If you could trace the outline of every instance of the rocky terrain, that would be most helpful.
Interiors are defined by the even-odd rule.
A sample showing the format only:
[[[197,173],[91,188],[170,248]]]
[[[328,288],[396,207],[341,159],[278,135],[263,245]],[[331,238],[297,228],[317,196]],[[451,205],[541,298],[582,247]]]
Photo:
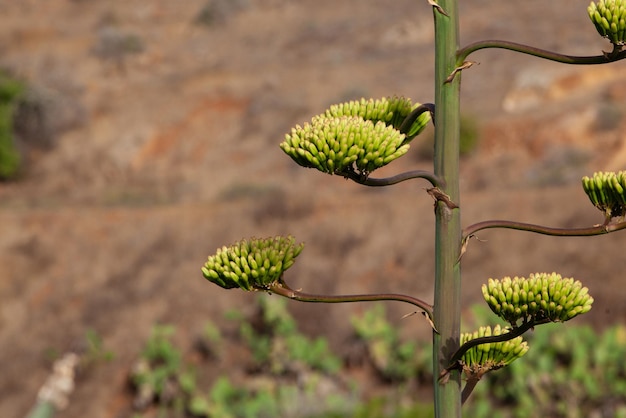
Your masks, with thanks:
[[[2,417],[24,417],[50,369],[49,353],[70,350],[92,328],[116,355],[111,363],[81,377],[63,417],[130,417],[126,381],[129,368],[155,323],[175,323],[181,342],[198,332],[207,318],[218,320],[231,307],[247,312],[255,296],[221,290],[202,279],[199,266],[216,248],[244,237],[292,234],[307,246],[287,277],[292,285],[313,292],[401,291],[431,300],[433,288],[432,202],[421,182],[407,182],[381,191],[298,167],[277,148],[285,132],[336,102],[355,98],[404,95],[421,102],[433,101],[432,13],[426,1],[318,0],[164,1],[0,0],[0,66],[29,83],[28,101],[40,109],[23,115],[20,145],[28,158],[19,180],[0,183],[0,410]],[[592,67],[569,67],[492,49],[471,56],[480,63],[463,72],[463,114],[478,123],[480,143],[462,160],[463,224],[499,217],[560,227],[590,226],[603,220],[581,190],[579,177],[601,170],[626,168],[626,71],[623,63]],[[551,270],[583,280],[597,301],[586,319],[599,326],[623,320],[626,310],[623,234],[590,238],[552,238],[511,231],[488,231],[472,242],[463,259],[465,306],[481,301],[480,284],[488,278]],[[463,44],[482,39],[501,38],[575,55],[597,55],[610,48],[588,21],[583,0],[505,2],[461,1]],[[294,304],[290,306],[307,334],[327,336],[338,351],[349,327],[348,315],[364,307]],[[380,177],[410,169],[428,169],[429,131],[406,156],[376,174]],[[428,338],[427,323],[398,322],[406,334]],[[407,313],[404,306],[388,305],[391,319]]]

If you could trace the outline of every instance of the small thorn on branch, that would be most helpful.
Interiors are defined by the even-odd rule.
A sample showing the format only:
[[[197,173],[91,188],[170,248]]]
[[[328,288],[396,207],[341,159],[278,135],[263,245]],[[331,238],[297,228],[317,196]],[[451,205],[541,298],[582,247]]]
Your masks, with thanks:
[[[428,322],[432,329],[436,334],[439,334],[439,332],[436,328],[433,321],[432,320],[429,316],[427,312],[423,311],[421,313]],[[402,316],[401,319],[404,319],[414,315],[418,313],[417,311],[413,311]]]
[[[433,321],[428,315],[426,312],[422,312],[422,314],[426,319],[429,323],[432,329],[436,334],[440,334],[435,325]]]
[[[444,9],[438,4],[433,0],[427,0],[427,2],[441,14],[447,17],[449,17],[448,13],[446,13]]]
[[[476,236],[472,234],[463,239],[462,244],[461,251],[460,249],[460,254],[457,260],[457,264],[460,262],[463,256],[466,252],[469,244],[470,239],[474,238],[475,239],[479,241],[484,242],[484,241],[480,239]]]
[[[469,68],[475,64],[479,64],[478,63],[471,61],[464,61],[463,64],[455,68],[452,72],[446,79],[443,84],[446,84],[452,82],[457,74],[458,73],[463,70]]]
[[[467,250],[467,249],[469,242],[469,238],[471,238],[471,236],[463,240],[459,256],[457,260],[457,264],[459,264],[460,263],[463,256]]]

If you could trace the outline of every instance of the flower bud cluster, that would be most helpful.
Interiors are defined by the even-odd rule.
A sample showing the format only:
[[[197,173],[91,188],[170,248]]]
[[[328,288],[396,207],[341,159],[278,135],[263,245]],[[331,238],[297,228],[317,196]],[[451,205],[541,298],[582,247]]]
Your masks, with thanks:
[[[617,172],[595,172],[591,178],[587,176],[582,178],[582,185],[585,192],[593,204],[600,210],[604,212],[609,217],[618,217],[626,215],[626,171],[621,171]]]
[[[408,151],[410,139],[421,132],[430,119],[429,111],[422,113],[408,130],[409,137],[397,129],[416,106],[412,106],[409,99],[399,98],[354,101],[332,106],[323,114],[312,118],[311,122],[293,128],[280,145],[282,150],[301,166],[317,169],[328,174],[344,174],[350,172],[356,172],[365,177],[375,170],[402,156]]]
[[[210,256],[202,268],[202,273],[206,279],[226,289],[238,287],[245,290],[260,290],[265,289],[273,283],[279,280],[283,272],[293,265],[295,259],[303,249],[304,243],[296,245],[293,236],[286,237],[278,236],[273,238],[261,239],[242,240],[229,247],[225,246],[217,250],[215,255]]]
[[[352,101],[332,106],[323,114],[329,118],[347,116],[357,116],[375,123],[381,121],[395,129],[399,129],[404,121],[411,112],[421,104],[413,105],[410,99],[401,97],[393,97],[391,98],[384,98],[376,100],[372,99],[367,100],[363,98],[359,101]],[[431,119],[430,112],[424,112],[417,118],[408,131],[404,142],[407,143],[422,131]]]
[[[537,322],[547,320],[551,322],[564,322],[588,311],[592,308],[593,299],[588,293],[588,289],[582,286],[581,282],[570,278],[563,278],[557,273],[536,273],[527,278],[520,277],[497,279],[489,279],[488,284],[482,285],[482,292],[485,299],[492,311],[515,327],[519,321],[527,322],[531,320]]]
[[[529,348],[528,344],[521,336],[502,342],[480,344],[472,347],[464,353],[461,360],[465,369],[471,372],[478,373],[482,373],[503,367],[526,354]],[[507,329],[502,329],[498,324],[492,329],[488,326],[480,328],[472,333],[461,333],[460,345],[478,338],[503,335],[509,332]]]
[[[590,18],[600,35],[607,38],[615,45],[622,45],[626,44],[626,0],[599,0],[597,3],[591,2],[587,9]]]

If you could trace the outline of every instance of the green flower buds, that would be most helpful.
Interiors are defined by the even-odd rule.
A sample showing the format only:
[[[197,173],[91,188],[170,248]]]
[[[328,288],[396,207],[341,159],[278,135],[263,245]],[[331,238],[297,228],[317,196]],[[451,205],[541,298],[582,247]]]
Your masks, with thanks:
[[[314,168],[329,174],[340,174],[352,170],[366,176],[374,170],[383,166],[408,152],[409,144],[403,145],[405,135],[381,121],[375,123],[357,116],[345,116],[337,118],[332,118],[324,116],[316,116],[302,127],[296,126],[280,145],[284,152],[300,165],[306,167]]]
[[[489,279],[488,284],[482,285],[482,292],[486,301],[493,312],[516,328],[518,321],[527,322],[531,320],[537,322],[547,320],[551,322],[564,322],[588,311],[592,308],[593,299],[588,293],[588,289],[582,286],[581,282],[570,278],[563,278],[557,273],[534,273],[529,278],[517,277],[513,278],[505,277],[500,280]]]
[[[622,0],[599,0],[597,3],[591,2],[587,9],[590,18],[600,35],[607,38],[615,45],[622,45],[626,44],[626,1]]]
[[[606,214],[607,218],[616,217],[621,217],[626,215],[626,171],[618,172],[596,172],[591,178],[586,176],[582,178],[582,185],[585,192],[587,194],[593,205]]]
[[[280,279],[283,272],[293,265],[295,259],[303,249],[304,243],[296,245],[293,237],[284,237],[278,236],[273,238],[261,239],[242,240],[229,247],[224,246],[214,255],[210,256],[202,268],[202,273],[206,279],[226,289],[239,287],[244,290],[264,290]]]
[[[376,99],[345,102],[341,104],[333,105],[325,112],[324,116],[330,117],[357,116],[375,123],[383,121],[387,126],[399,129],[409,114],[421,104],[417,103],[414,106],[409,98],[399,97]],[[405,144],[409,142],[423,130],[431,119],[430,112],[423,112],[416,120],[406,134]]]
[[[461,360],[466,372],[481,375],[489,371],[503,367],[526,354],[529,348],[528,344],[520,336],[509,340],[501,342],[480,344],[471,348],[464,353]],[[490,326],[484,327],[480,327],[479,330],[472,333],[461,333],[460,345],[477,338],[502,335],[509,331],[505,329],[501,329],[498,324],[492,330]]]
[[[365,177],[370,173],[405,154],[409,148],[409,142],[424,129],[431,117],[429,112],[421,113],[403,134],[399,129],[406,119],[420,104],[412,105],[410,99],[402,98],[385,98],[377,100],[367,100],[353,101],[331,106],[324,114],[314,117],[311,122],[292,129],[280,146],[295,162],[304,167],[314,168],[329,174],[344,174],[348,172],[356,172]]]

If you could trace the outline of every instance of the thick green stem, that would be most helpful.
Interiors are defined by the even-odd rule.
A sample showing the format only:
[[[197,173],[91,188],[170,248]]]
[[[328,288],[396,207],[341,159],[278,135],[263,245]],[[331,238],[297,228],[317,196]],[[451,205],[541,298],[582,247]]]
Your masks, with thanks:
[[[438,199],[436,210],[434,321],[439,334],[433,333],[435,418],[461,418],[461,385],[460,372],[456,369],[451,371],[448,379],[440,381],[438,376],[447,368],[453,355],[459,349],[460,327],[460,298],[461,282],[460,267],[458,262],[461,246],[461,234],[460,209],[451,207]],[[438,3],[448,16],[434,9],[436,50],[435,55],[435,145],[434,168],[435,175],[444,180],[445,184],[442,190],[458,207],[459,203],[459,144],[460,122],[460,75],[449,82],[445,81],[456,68],[456,55],[459,45],[459,29],[457,0],[439,0]]]

